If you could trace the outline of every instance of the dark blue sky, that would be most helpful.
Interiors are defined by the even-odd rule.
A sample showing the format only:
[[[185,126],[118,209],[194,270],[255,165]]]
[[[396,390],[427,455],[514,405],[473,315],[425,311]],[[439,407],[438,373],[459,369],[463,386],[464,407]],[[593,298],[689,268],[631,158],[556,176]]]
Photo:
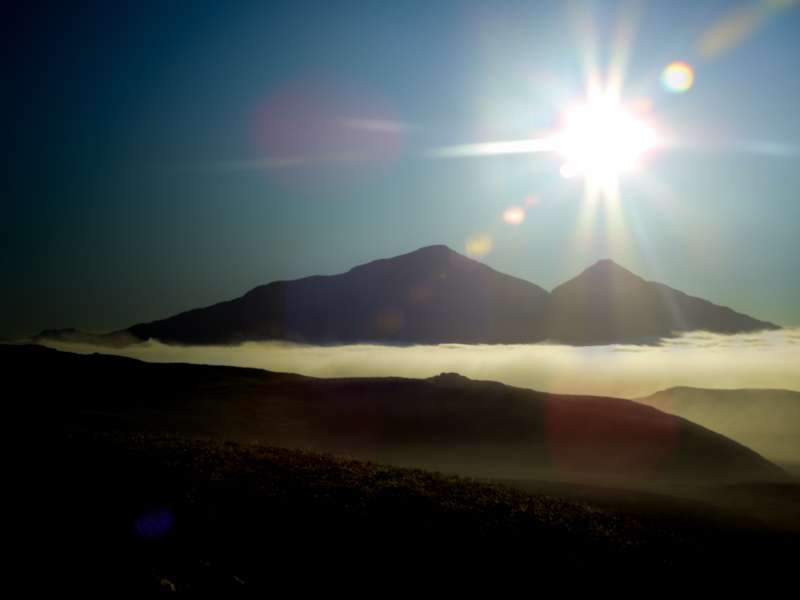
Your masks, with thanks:
[[[587,39],[575,14],[591,14],[600,64],[608,62],[620,21],[631,20],[633,2],[244,2],[98,2],[69,7],[58,3],[3,10],[7,73],[3,103],[10,127],[2,198],[0,336],[15,336],[55,327],[114,329],[227,299],[271,280],[340,272],[356,264],[441,242],[461,252],[472,235],[490,236],[493,250],[481,259],[492,267],[551,288],[606,255],[644,276],[760,318],[800,326],[800,116],[800,9],[785,2],[640,2],[624,91],[627,100],[649,99],[653,118],[678,139],[681,147],[658,154],[644,172],[622,180],[621,226],[601,211],[589,225],[590,237],[576,238],[582,211],[583,184],[559,177],[559,163],[550,156],[525,154],[442,160],[429,158],[431,150],[450,145],[533,137],[556,126],[561,111],[584,94],[583,49]],[[663,67],[676,59],[690,62],[696,68],[695,86],[684,94],[668,94],[657,81]],[[523,223],[512,227],[501,220],[503,210],[535,196]],[[712,55],[701,48],[713,31],[729,32],[729,43]]]

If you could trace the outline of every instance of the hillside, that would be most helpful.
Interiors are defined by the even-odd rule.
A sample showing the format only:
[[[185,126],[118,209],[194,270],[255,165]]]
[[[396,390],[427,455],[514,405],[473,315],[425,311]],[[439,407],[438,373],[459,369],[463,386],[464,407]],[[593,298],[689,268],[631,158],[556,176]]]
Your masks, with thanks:
[[[701,503],[627,492],[595,500],[576,497],[570,487],[552,487],[543,494],[434,474],[275,448],[126,434],[71,434],[55,439],[58,449],[38,474],[51,493],[42,496],[37,521],[47,527],[45,538],[53,541],[38,553],[37,566],[59,589],[139,591],[268,592],[286,585],[359,588],[388,582],[403,573],[399,586],[434,580],[456,586],[529,576],[533,570],[548,576],[604,575],[622,565],[641,574],[670,572],[672,577],[723,576],[738,568],[779,578],[790,574],[796,536],[769,532],[754,521]]]
[[[768,389],[708,389],[685,387],[674,387],[636,400],[668,413],[677,415],[709,428],[744,444],[770,459],[790,463],[800,463],[800,392]]]
[[[251,442],[324,451],[369,460],[480,477],[531,478],[535,477],[726,481],[783,479],[783,472],[748,448],[681,418],[623,399],[549,394],[446,374],[423,380],[392,378],[321,379],[250,369],[182,364],[153,364],[120,357],[72,354],[34,346],[0,346],[0,359],[8,368],[7,384],[24,391],[32,425],[45,418],[77,428],[173,433],[191,437]]]

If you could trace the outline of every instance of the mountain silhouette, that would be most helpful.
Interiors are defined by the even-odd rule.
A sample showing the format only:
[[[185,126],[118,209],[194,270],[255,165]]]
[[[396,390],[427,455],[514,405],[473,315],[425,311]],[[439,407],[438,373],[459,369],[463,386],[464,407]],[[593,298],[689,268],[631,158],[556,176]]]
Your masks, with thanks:
[[[647,281],[608,259],[599,261],[576,277],[555,288],[550,295],[547,323],[549,339],[570,344],[587,345],[626,342],[654,341],[680,332],[702,330],[726,334],[776,328],[774,324],[758,320],[702,299],[691,296],[660,283]]]
[[[240,298],[185,312],[163,320],[135,325],[115,336],[125,333],[142,340],[151,338],[172,344],[226,344],[260,340],[282,340],[305,343],[328,344],[361,342],[399,344],[470,343],[530,343],[548,340],[577,345],[616,343],[650,343],[683,331],[702,330],[730,334],[778,327],[657,283],[646,281],[610,260],[601,260],[575,278],[555,288],[551,293],[532,283],[499,272],[441,245],[425,247],[410,253],[357,266],[343,274],[274,282],[255,288]]]
[[[379,260],[355,267],[343,275],[315,276],[292,281],[280,281],[257,287],[238,299],[191,311],[164,320],[132,326],[128,332],[141,339],[154,338],[164,341],[190,344],[221,343],[274,339],[314,343],[368,342],[403,343],[524,343],[539,338],[549,293],[532,283],[498,272],[479,262],[461,255],[444,246],[430,246],[394,258]]]

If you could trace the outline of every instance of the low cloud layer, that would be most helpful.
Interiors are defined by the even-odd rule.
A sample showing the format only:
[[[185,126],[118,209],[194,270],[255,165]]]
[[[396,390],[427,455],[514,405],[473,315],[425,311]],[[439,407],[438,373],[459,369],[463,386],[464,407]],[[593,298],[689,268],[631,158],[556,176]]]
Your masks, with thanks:
[[[393,347],[374,345],[353,345],[333,347],[306,346],[274,342],[244,344],[237,346],[171,346],[151,341],[118,348],[98,347],[79,343],[54,342],[47,345],[64,350],[84,353],[97,352],[131,357],[153,362],[182,362],[253,367],[320,377],[376,376],[428,377],[444,372],[457,372],[474,379],[493,380],[516,386],[560,393],[609,395],[632,398],[675,386],[719,388],[780,388],[800,391],[800,328],[728,336],[702,332],[687,334],[655,346],[620,345],[581,347],[542,344],[526,345],[452,345]]]

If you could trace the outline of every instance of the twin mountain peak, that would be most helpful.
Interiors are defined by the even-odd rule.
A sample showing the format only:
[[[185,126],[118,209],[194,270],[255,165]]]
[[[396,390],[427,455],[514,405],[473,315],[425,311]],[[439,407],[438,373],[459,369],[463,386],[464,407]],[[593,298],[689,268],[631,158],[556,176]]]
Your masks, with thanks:
[[[686,331],[701,330],[722,333],[734,333],[777,328],[774,324],[753,318],[655,282],[648,282],[608,259],[598,261],[580,274],[549,292],[535,284],[500,272],[441,245],[433,245],[395,257],[359,265],[342,274],[280,281],[257,287],[239,298],[153,322],[134,325],[123,332],[138,338],[181,344],[227,344],[261,340],[276,340],[320,344],[358,343],[419,344],[455,343],[476,344],[532,343],[546,341],[578,345],[617,343],[651,343]]]

